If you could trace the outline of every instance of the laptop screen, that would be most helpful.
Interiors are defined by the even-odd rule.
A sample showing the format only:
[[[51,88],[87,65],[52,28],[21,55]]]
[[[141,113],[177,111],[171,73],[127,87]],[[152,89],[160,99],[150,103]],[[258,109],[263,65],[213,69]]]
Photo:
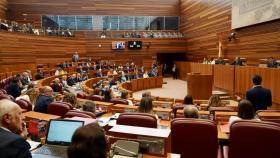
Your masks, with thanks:
[[[61,145],[68,145],[72,142],[71,141],[72,136],[77,128],[82,127],[84,123],[83,121],[69,120],[50,120],[48,131],[47,135],[46,144]]]

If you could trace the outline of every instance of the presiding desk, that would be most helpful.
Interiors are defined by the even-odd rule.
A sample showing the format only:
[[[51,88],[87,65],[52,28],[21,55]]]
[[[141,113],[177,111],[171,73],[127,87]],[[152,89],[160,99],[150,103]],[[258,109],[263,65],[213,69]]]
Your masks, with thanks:
[[[61,118],[60,116],[48,114],[38,112],[31,111],[23,113],[23,115],[27,121],[35,119],[35,120],[39,120],[48,121],[52,119],[57,119]]]

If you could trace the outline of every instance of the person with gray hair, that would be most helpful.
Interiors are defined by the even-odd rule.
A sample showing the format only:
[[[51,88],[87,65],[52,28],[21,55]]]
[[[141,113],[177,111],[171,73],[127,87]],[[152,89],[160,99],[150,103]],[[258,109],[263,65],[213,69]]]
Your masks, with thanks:
[[[185,118],[198,118],[199,116],[197,107],[193,105],[187,105],[185,106],[183,112],[184,110],[184,114]]]
[[[24,117],[22,115],[22,109],[15,103],[7,99],[3,99],[1,100],[0,101],[0,151],[0,157],[3,158],[32,158],[31,154],[29,150],[30,146],[24,138],[26,138],[27,133],[24,121],[23,122]]]

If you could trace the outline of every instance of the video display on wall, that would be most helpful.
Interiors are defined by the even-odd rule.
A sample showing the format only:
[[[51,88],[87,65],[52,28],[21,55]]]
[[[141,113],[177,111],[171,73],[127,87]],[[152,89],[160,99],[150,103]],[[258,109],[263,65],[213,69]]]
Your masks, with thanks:
[[[116,49],[114,50],[121,49],[125,49],[125,41],[112,41],[112,49]]]

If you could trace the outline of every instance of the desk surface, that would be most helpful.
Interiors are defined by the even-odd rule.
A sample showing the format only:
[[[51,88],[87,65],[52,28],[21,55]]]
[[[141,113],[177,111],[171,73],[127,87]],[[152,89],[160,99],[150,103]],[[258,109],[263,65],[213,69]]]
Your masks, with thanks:
[[[48,121],[51,119],[58,119],[62,117],[60,116],[54,115],[42,113],[31,111],[23,113],[23,116],[27,119],[35,119],[39,120]]]
[[[110,129],[109,132],[113,132],[129,134],[145,136],[155,137],[164,138],[168,138],[168,137],[170,134],[171,130],[169,129],[162,129],[154,128],[138,127],[134,126],[120,125],[116,125]]]

